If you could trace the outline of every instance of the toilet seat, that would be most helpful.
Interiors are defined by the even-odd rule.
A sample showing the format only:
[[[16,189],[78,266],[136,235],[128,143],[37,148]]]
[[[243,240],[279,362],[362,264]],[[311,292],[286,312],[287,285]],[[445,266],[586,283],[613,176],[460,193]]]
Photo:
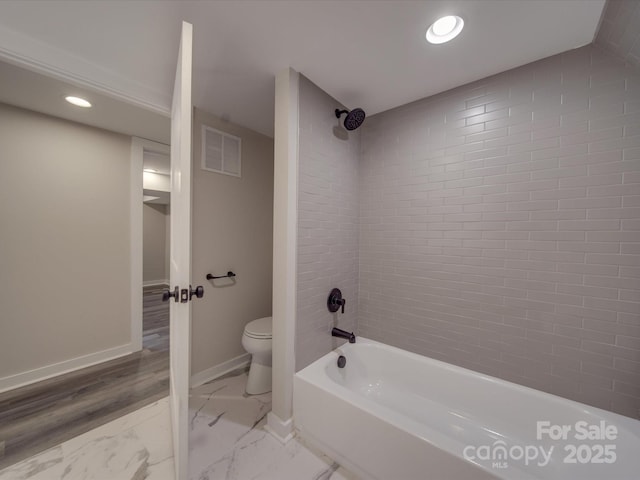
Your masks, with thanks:
[[[247,337],[258,339],[272,339],[272,317],[262,317],[264,318],[257,319],[250,322],[245,326],[244,333]]]

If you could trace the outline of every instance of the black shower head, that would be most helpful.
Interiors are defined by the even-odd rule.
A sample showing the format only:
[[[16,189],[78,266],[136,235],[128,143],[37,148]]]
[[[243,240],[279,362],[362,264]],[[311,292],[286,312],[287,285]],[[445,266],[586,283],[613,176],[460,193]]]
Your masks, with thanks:
[[[343,113],[347,114],[344,121],[344,126],[346,129],[351,131],[356,129],[361,126],[365,119],[366,113],[360,108],[356,108],[350,111],[346,110],[335,109],[335,114],[337,118],[340,118]]]

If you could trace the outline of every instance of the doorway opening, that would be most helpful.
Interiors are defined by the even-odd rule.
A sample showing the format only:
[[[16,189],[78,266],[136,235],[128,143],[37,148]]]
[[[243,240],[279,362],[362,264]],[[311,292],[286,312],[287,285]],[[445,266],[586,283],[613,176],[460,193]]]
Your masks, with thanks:
[[[153,351],[169,351],[169,303],[161,301],[163,292],[169,288],[170,223],[171,196],[170,191],[170,155],[159,145],[150,151],[148,144],[143,150],[142,166],[143,170],[143,197],[142,269],[142,303],[142,349]]]

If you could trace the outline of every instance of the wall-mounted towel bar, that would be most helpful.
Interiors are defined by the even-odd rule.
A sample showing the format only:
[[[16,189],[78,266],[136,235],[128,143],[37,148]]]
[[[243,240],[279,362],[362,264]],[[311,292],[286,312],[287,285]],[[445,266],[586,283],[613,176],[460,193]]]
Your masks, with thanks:
[[[208,280],[224,278],[232,278],[236,276],[236,275],[234,272],[230,271],[225,275],[219,276],[214,276],[211,274],[210,273],[206,275],[206,279]]]

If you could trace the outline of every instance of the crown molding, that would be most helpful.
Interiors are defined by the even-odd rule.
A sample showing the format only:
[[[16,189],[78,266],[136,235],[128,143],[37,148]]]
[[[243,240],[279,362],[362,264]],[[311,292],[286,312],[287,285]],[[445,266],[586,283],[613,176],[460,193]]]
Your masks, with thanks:
[[[46,44],[21,33],[0,26],[0,60],[74,85],[78,87],[87,89],[170,118],[171,94],[157,91],[139,83],[123,77],[117,73],[53,46]]]

